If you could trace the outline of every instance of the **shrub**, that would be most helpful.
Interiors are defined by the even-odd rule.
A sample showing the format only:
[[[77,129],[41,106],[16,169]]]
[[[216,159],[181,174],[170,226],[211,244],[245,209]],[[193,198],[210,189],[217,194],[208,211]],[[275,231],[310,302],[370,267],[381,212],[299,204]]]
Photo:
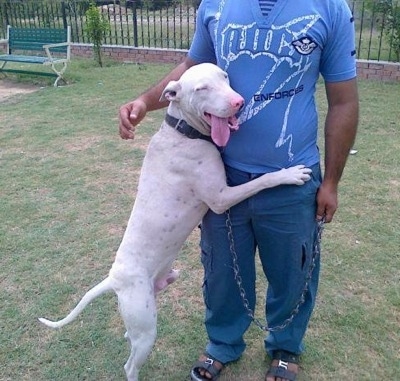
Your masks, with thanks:
[[[366,4],[368,9],[370,9],[374,15],[379,15],[379,19],[377,21],[385,32],[386,37],[389,44],[395,55],[398,62],[400,61],[400,3],[396,0],[368,0]]]
[[[84,31],[87,36],[89,41],[93,43],[93,50],[95,58],[101,67],[103,66],[102,61],[102,56],[101,49],[103,41],[104,41],[105,33],[110,30],[110,25],[108,20],[106,20],[100,11],[97,7],[95,3],[91,2],[89,7],[86,13],[86,23]]]

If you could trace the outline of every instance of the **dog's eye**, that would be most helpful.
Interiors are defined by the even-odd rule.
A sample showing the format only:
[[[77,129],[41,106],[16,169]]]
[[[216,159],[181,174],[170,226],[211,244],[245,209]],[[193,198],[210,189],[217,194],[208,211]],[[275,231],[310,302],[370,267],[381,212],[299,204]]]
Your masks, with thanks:
[[[202,86],[197,86],[195,89],[196,93],[198,91],[203,91],[208,89],[208,86],[206,85],[200,85]]]

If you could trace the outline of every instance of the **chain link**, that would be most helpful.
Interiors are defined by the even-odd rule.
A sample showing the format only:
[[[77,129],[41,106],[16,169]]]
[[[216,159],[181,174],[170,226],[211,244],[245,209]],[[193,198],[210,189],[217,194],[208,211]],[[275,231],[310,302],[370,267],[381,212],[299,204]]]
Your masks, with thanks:
[[[250,307],[243,284],[238,263],[238,257],[235,248],[232,224],[230,216],[230,212],[229,208],[226,212],[226,226],[228,230],[228,238],[230,247],[230,251],[232,255],[234,276],[243,302],[244,307],[246,310],[248,315],[256,326],[264,331],[273,332],[279,331],[285,329],[293,320],[298,313],[301,306],[305,301],[305,298],[312,275],[314,269],[316,264],[316,260],[320,253],[320,246],[325,220],[318,221],[317,234],[314,243],[313,255],[310,264],[301,295],[298,302],[291,312],[290,316],[279,325],[272,327],[268,327],[267,325],[263,325],[254,315],[254,313]]]

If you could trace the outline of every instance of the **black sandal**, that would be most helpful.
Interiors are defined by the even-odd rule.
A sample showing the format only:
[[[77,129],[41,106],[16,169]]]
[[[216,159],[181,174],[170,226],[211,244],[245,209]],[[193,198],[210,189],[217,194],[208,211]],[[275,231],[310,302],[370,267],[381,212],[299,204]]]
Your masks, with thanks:
[[[190,376],[192,381],[212,381],[217,380],[220,374],[224,367],[224,364],[219,361],[208,354],[204,353],[206,359],[197,361],[193,366],[191,370]],[[207,378],[206,376],[202,376],[199,371],[202,369],[211,374],[211,378]],[[219,370],[214,364],[215,361],[218,361],[222,366]]]
[[[266,375],[266,378],[271,376],[274,377],[278,377],[290,381],[296,381],[297,373],[288,370],[289,363],[295,364],[299,364],[299,356],[290,352],[282,350],[278,350],[273,352],[272,360],[278,360],[278,366],[273,366],[271,365]]]

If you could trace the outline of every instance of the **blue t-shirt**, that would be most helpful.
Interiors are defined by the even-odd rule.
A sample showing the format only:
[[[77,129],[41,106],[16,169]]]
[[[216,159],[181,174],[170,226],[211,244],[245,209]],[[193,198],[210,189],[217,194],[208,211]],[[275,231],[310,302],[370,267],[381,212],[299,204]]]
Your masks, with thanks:
[[[263,173],[299,164],[310,166],[319,162],[317,139],[318,119],[314,96],[316,84],[320,73],[327,82],[345,81],[356,77],[354,22],[346,0],[278,0],[267,17],[263,17],[258,0],[202,0],[198,11],[195,35],[188,56],[198,63],[205,62],[214,62],[228,73],[232,87],[245,98],[245,105],[239,115],[240,129],[232,134],[228,144],[223,150],[222,157],[227,165],[251,173]]]

